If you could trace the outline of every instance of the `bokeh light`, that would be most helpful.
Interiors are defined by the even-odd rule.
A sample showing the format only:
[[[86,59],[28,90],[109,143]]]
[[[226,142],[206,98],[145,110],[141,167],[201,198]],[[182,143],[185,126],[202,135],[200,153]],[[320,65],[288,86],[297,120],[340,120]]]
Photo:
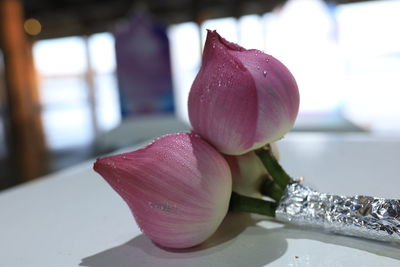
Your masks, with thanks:
[[[27,34],[34,36],[40,34],[41,30],[42,30],[42,26],[40,22],[36,19],[34,18],[30,18],[26,20],[25,19],[24,25],[24,29]]]

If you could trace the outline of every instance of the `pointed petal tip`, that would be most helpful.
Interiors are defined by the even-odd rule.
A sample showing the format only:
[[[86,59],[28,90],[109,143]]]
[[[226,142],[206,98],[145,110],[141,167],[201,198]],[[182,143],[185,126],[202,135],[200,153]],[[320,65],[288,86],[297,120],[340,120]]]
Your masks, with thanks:
[[[93,170],[97,172],[98,174],[99,172],[100,167],[101,169],[102,161],[101,163],[102,159],[103,158],[97,158],[93,164]]]
[[[106,164],[104,164],[104,162],[102,158],[98,158],[98,160],[97,158],[93,165],[93,170],[99,174],[104,177],[103,174],[104,174],[104,170],[107,169]]]
[[[227,40],[220,35],[217,31],[218,30],[213,30],[207,29],[207,33],[206,44],[209,43],[219,43],[226,47],[228,49],[238,51],[246,51],[246,49],[235,43],[227,41]]]
[[[211,35],[212,34],[217,34],[218,35],[217,31],[215,30],[206,29],[207,33]]]
[[[93,170],[95,171],[104,177],[103,173],[104,174],[110,170],[110,169],[115,168],[115,162],[113,161],[112,156],[110,157],[97,158],[93,165]]]

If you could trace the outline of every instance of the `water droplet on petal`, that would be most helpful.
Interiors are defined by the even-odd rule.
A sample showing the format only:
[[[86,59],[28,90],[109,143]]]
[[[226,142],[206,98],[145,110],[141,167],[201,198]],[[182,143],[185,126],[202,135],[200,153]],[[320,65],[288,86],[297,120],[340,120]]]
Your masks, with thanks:
[[[201,138],[201,136],[199,134],[195,133],[191,133],[192,136],[196,138]]]
[[[267,71],[265,69],[263,72],[263,76],[266,77],[267,75]]]

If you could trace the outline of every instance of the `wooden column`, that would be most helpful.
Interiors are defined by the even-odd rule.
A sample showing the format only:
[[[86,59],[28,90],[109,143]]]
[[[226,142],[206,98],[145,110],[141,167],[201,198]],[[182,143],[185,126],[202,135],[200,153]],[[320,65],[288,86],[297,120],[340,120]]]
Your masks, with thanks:
[[[37,84],[36,83],[32,52],[32,43],[28,41],[23,28],[24,19],[22,1],[20,0],[0,0],[0,47],[4,54],[6,89],[6,98],[7,116],[6,127],[8,150],[10,154],[10,162],[13,168],[16,182],[26,181],[42,175],[46,169],[46,147],[40,115],[40,109]]]

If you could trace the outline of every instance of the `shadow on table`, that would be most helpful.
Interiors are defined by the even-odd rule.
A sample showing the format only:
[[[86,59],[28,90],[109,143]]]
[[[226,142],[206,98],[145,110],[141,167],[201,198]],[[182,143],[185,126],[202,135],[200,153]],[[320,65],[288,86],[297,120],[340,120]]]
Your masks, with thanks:
[[[272,232],[262,227],[256,225],[257,221],[252,218],[249,214],[239,213],[232,213],[227,216],[221,226],[213,236],[202,245],[189,249],[173,250],[158,247],[142,234],[121,245],[82,259],[80,266],[105,267],[113,266],[117,267],[126,266],[209,266],[248,266],[263,266],[275,260],[283,255],[287,248],[287,244],[286,240],[280,239],[275,239],[274,236],[269,236]]]
[[[278,224],[275,228],[269,229],[256,225],[263,218],[253,217],[248,214],[234,213],[228,215],[219,229],[210,239],[203,244],[193,248],[181,250],[173,250],[158,247],[142,234],[121,245],[82,259],[80,266],[102,267],[143,266],[213,266],[263,266],[280,258],[288,249],[287,239],[307,239],[365,251],[382,256],[400,260],[399,247],[395,247],[385,243],[357,238],[329,234],[322,232],[301,229]]]

